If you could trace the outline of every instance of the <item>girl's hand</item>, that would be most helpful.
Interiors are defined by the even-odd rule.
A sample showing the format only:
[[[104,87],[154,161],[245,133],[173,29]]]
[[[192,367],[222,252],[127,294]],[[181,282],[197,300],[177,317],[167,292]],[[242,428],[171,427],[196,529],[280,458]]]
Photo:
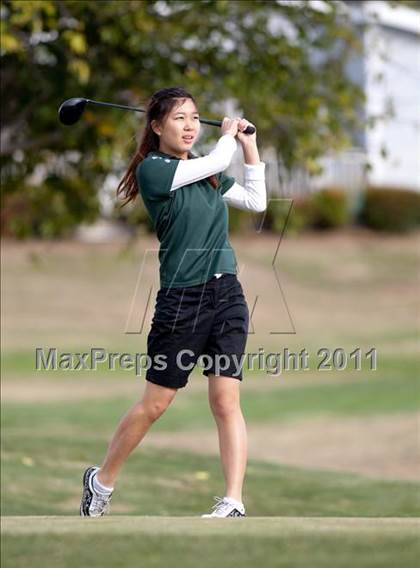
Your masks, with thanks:
[[[222,135],[229,134],[230,134],[235,137],[236,137],[238,131],[239,121],[241,119],[233,119],[226,117],[224,117],[221,127],[222,133]]]
[[[243,134],[243,131],[246,129],[248,125],[255,126],[244,118],[237,117],[238,123],[238,129],[237,138],[243,146],[246,145],[256,145],[257,141],[256,140],[256,130],[253,134],[247,135],[249,134]]]

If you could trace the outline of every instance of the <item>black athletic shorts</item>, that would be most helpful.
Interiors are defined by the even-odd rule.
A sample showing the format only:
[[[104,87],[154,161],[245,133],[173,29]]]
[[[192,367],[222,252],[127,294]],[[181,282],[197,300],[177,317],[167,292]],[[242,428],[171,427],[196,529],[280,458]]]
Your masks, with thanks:
[[[242,287],[235,274],[224,273],[218,278],[214,275],[209,281],[198,285],[179,288],[161,288],[157,294],[154,314],[147,342],[149,366],[146,372],[146,380],[164,386],[175,388],[181,388],[187,385],[189,375],[200,357],[199,365],[203,368],[203,375],[215,374],[242,380],[242,367],[246,357],[245,348],[247,339],[249,320],[249,311]]]

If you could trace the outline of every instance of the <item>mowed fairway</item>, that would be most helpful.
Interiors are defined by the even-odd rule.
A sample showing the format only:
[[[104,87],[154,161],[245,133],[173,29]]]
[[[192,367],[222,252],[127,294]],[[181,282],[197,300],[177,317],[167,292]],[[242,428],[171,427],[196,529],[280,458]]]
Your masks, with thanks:
[[[328,566],[342,567],[354,565],[372,567],[414,566],[420,550],[418,539],[420,524],[414,519],[388,519],[289,517],[230,519],[199,519],[188,517],[122,517],[95,519],[80,519],[57,517],[8,517],[3,520],[3,533],[8,552],[3,567],[22,567],[28,565],[27,549],[31,550],[30,565],[35,568],[46,566],[66,566],[121,567],[138,565],[156,567],[165,565],[190,567],[201,566],[208,568],[215,566],[255,566],[257,562],[265,566],[291,567],[310,566],[317,568]]]
[[[198,369],[126,463],[117,484],[109,518],[83,519],[78,517],[83,469],[102,460],[110,437],[123,413],[142,396],[145,378],[127,370],[65,371],[35,371],[35,347],[83,352],[95,346],[122,353],[145,352],[149,315],[142,334],[124,334],[134,297],[141,307],[142,297],[134,292],[144,252],[157,247],[155,239],[143,236],[130,250],[116,244],[91,246],[69,243],[3,243],[2,305],[2,567],[85,566],[244,566],[367,567],[417,567],[420,506],[418,311],[418,234],[405,237],[379,237],[363,231],[284,239],[276,263],[288,307],[272,283],[271,263],[278,243],[274,236],[255,235],[231,240],[243,270],[241,280],[251,309],[256,294],[261,298],[254,312],[254,332],[249,337],[247,352],[309,349],[312,368],[271,377],[264,371],[245,371],[240,395],[248,429],[249,459],[244,490],[247,519],[201,519],[224,489],[216,429],[207,401],[207,383]],[[316,369],[316,350],[322,347],[378,351],[377,371],[367,369],[323,372]],[[146,266],[147,282],[139,288],[147,296],[156,266]],[[269,330],[291,330],[293,324],[296,334],[272,335]]]

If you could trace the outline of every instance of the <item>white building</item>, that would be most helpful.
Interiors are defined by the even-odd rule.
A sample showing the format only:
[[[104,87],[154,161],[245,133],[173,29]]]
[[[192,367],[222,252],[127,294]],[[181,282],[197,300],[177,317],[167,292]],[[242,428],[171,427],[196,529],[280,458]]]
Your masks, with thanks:
[[[384,116],[371,129],[367,128],[360,138],[361,146],[371,166],[367,174],[369,183],[374,185],[395,186],[420,191],[420,11],[401,5],[394,8],[388,3],[383,1],[369,1],[365,2],[346,2],[351,10],[355,23],[364,22],[368,25],[364,33],[364,50],[362,83],[366,96],[365,116],[370,117]]]
[[[354,134],[353,147],[339,154],[326,155],[320,162],[325,172],[316,178],[310,178],[306,172],[299,170],[288,172],[281,168],[273,148],[265,149],[261,157],[267,164],[267,184],[271,194],[292,195],[304,193],[326,186],[340,186],[355,194],[366,185],[395,187],[420,191],[420,11],[403,5],[392,7],[385,1],[349,1],[342,2],[343,9],[348,11],[355,26],[359,29],[363,48],[363,56],[355,54],[349,63],[347,72],[351,80],[363,88],[366,100],[361,114],[368,123],[374,118],[373,124]],[[242,170],[238,161],[229,168],[235,177],[241,178]],[[312,6],[324,10],[328,9],[328,2],[311,2]]]

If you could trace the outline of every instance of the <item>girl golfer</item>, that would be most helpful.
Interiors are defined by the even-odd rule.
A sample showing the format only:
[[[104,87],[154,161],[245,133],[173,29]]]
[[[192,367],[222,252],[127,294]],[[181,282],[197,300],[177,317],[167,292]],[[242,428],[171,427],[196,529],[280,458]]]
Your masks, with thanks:
[[[246,426],[240,405],[241,357],[245,352],[249,318],[249,311],[237,273],[236,257],[228,238],[228,205],[250,211],[263,212],[266,208],[265,164],[260,162],[255,133],[247,136],[242,132],[250,124],[247,120],[224,118],[221,128],[221,136],[213,150],[206,156],[197,157],[190,151],[200,132],[199,113],[193,97],[182,88],[167,88],[158,91],[151,97],[147,109],[147,122],[140,145],[118,187],[117,194],[123,193],[129,203],[140,192],[152,220],[159,240],[160,282],[151,329],[147,340],[148,354],[152,363],[146,373],[146,383],[143,397],[122,418],[109,445],[105,459],[100,467],[91,466],[84,473],[80,515],[95,517],[108,513],[115,482],[121,468],[131,452],[138,446],[152,424],[164,413],[179,389],[186,386],[189,374],[200,356],[205,363],[203,374],[208,377],[209,403],[217,425],[222,466],[226,485],[224,497],[217,497],[210,513],[201,517],[244,517],[245,509],[242,499],[242,489],[246,466],[247,446]],[[244,156],[244,188],[222,172],[228,167],[237,148],[237,139],[241,144]]]

